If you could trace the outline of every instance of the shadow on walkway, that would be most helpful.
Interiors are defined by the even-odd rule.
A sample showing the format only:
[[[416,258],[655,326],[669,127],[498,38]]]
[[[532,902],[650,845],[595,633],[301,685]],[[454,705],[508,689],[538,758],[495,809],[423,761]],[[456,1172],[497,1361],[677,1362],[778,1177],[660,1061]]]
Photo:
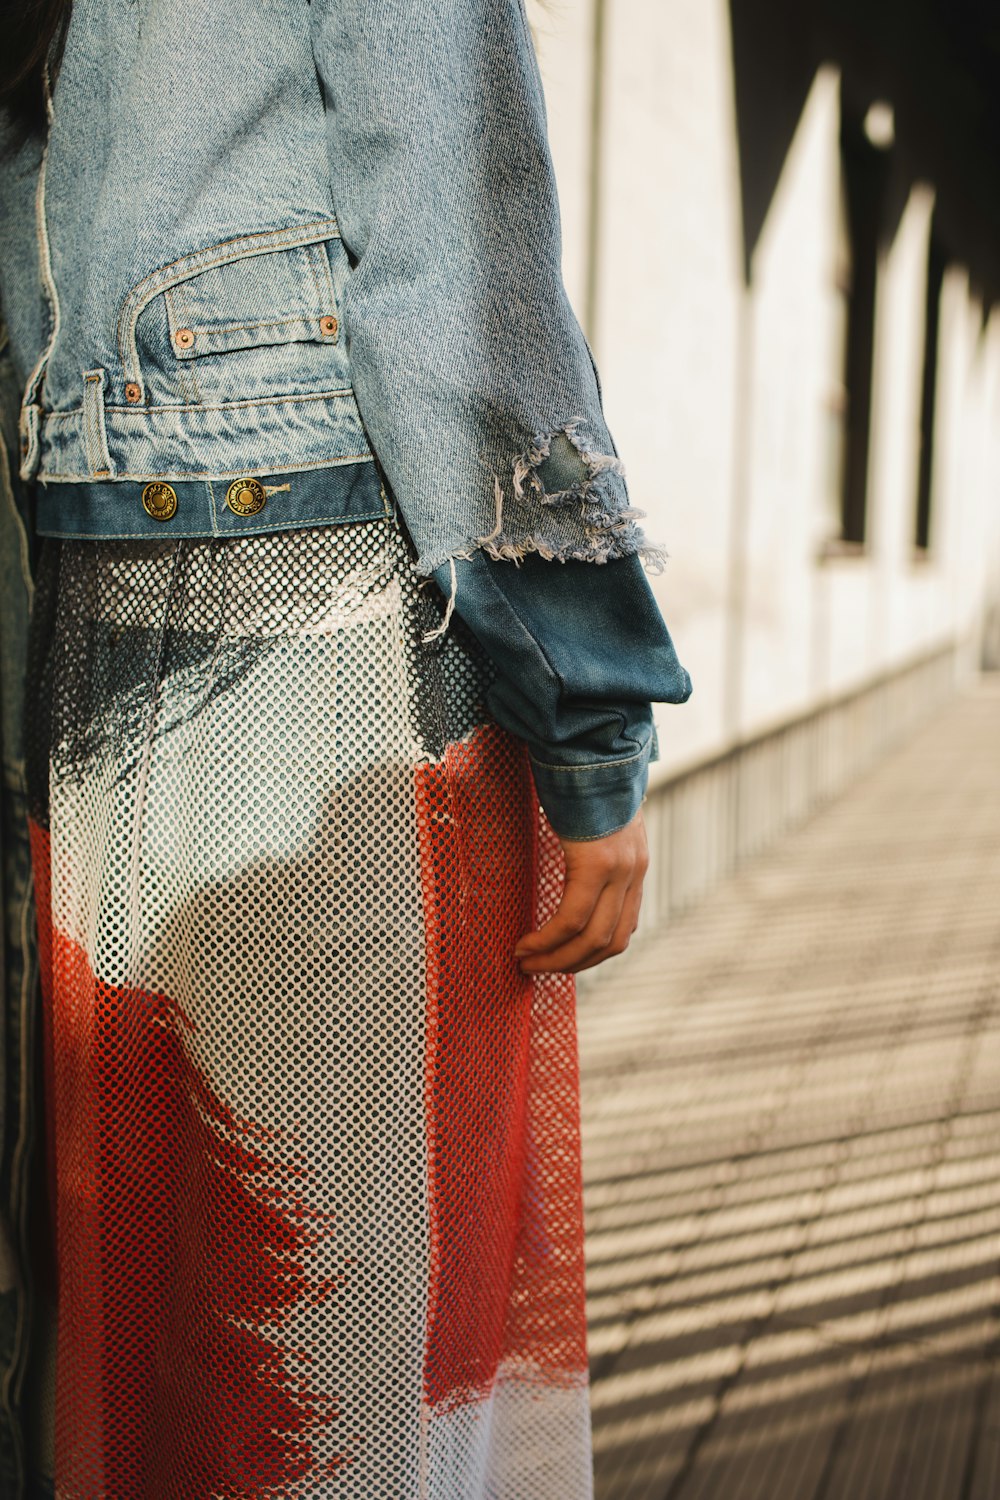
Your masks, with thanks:
[[[1000,691],[987,678],[800,830],[722,884],[702,905],[616,962],[580,1002],[595,1460],[598,1500],[996,1500],[1000,1493]]]

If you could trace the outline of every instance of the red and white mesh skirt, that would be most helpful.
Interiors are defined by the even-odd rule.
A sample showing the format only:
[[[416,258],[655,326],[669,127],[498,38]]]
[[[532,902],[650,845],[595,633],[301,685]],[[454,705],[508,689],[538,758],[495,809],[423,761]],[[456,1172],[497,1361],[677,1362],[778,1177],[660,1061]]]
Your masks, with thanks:
[[[568,976],[522,977],[512,953],[517,938],[554,910],[562,883],[561,849],[537,804],[523,747],[491,722],[483,706],[490,667],[460,623],[425,643],[437,619],[397,523],[389,520],[224,540],[44,541],[33,610],[28,722],[33,855],[43,972],[46,1102],[58,1313],[55,1443],[56,1495],[68,1500],[254,1500],[273,1496],[400,1500],[587,1500],[591,1492],[574,984]]]

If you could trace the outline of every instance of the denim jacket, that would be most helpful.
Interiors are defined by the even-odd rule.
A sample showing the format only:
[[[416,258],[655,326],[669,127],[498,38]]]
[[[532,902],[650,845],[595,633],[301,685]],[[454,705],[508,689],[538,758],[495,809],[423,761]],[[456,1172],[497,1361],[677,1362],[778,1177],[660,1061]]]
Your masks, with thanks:
[[[435,578],[502,669],[495,712],[522,733],[536,759],[538,790],[558,831],[596,838],[621,823],[644,794],[646,761],[655,751],[650,701],[683,701],[691,689],[638,563],[664,556],[641,532],[603,411],[598,371],[562,284],[560,223],[543,92],[522,0],[221,0],[191,9],[166,0],[75,0],[64,52],[47,89],[48,129],[0,161],[0,298],[23,388],[19,427],[21,481],[33,482],[36,532],[72,538],[233,535],[381,516],[397,505],[416,549],[418,572]],[[538,560],[603,564],[583,593]],[[641,630],[623,618],[626,599],[636,601]]]

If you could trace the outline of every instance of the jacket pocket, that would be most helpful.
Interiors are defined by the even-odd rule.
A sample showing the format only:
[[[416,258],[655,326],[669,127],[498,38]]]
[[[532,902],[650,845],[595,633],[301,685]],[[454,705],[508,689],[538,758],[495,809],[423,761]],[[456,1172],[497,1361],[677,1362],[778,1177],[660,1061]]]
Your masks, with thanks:
[[[335,221],[246,235],[209,246],[159,268],[132,289],[122,308],[118,327],[126,400],[133,404],[176,404],[292,394],[335,388],[347,382],[347,357],[341,332],[340,305],[349,267]]]
[[[180,360],[194,359],[207,355],[293,342],[337,343],[340,332],[339,306],[325,243],[290,248],[224,264],[198,273],[163,292],[172,354]]]

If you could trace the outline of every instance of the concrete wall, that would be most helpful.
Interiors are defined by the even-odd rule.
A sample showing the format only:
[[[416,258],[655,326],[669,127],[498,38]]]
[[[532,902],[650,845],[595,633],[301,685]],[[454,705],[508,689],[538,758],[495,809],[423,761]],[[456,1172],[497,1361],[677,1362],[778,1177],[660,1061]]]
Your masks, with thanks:
[[[738,162],[727,0],[603,0],[603,66],[595,95],[595,0],[530,0],[560,188],[567,286],[599,360],[609,423],[625,463],[634,502],[648,512],[647,530],[672,553],[663,574],[651,580],[695,690],[687,705],[658,709],[662,758],[652,783],[954,640],[965,639],[972,660],[987,593],[1000,591],[1000,313],[986,324],[962,266],[949,267],[942,292],[930,549],[913,548],[928,243],[934,184],[916,184],[878,272],[867,546],[863,554],[823,555],[823,544],[838,531],[837,451],[844,306],[838,267],[845,253],[838,154],[840,79],[832,66],[817,72],[754,256],[749,289],[743,277]],[[592,151],[594,97],[599,107],[598,154]]]

